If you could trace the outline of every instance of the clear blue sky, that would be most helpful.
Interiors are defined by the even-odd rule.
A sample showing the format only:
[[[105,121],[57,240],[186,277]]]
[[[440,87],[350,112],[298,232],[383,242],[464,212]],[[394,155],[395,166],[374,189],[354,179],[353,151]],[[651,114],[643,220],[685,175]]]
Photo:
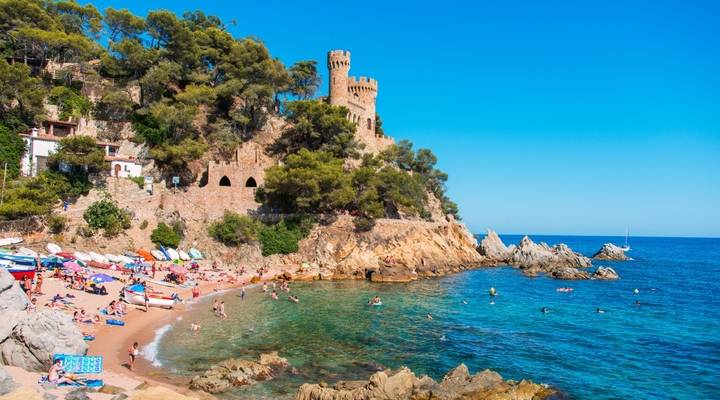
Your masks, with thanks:
[[[429,147],[440,157],[439,167],[449,173],[448,192],[459,204],[464,221],[475,233],[491,228],[503,233],[590,234],[623,234],[627,225],[635,235],[720,236],[720,23],[720,1],[492,1],[464,2],[373,1],[333,2],[295,1],[231,2],[209,1],[94,1],[100,9],[110,5],[144,15],[148,9],[166,8],[178,12],[200,9],[238,23],[230,30],[238,36],[254,35],[262,39],[273,53],[287,65],[299,60],[316,59],[324,69],[326,50],[343,48],[352,51],[352,74],[371,76],[379,80],[378,108],[388,133],[397,139],[408,138],[420,147]]]

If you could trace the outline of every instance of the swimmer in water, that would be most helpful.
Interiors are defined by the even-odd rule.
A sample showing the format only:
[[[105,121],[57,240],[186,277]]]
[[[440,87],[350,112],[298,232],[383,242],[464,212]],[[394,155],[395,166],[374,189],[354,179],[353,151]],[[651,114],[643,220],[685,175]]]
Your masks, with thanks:
[[[597,313],[602,314],[606,312],[600,308],[597,308],[596,311]]]
[[[548,313],[550,310],[546,307],[542,307],[541,310],[542,313]]]
[[[497,291],[496,290],[494,287],[491,287],[489,291],[489,295],[492,297],[496,296],[497,295]]]
[[[468,301],[466,300],[461,301],[463,302],[463,304],[467,305],[468,303]]]
[[[636,289],[638,288],[634,289],[634,294],[639,294],[640,293],[638,289]]]
[[[446,339],[445,335],[443,335],[440,337],[440,341],[447,341],[447,337]]]
[[[191,325],[190,330],[196,335],[198,334],[201,328],[201,326],[199,323],[195,322],[194,321]]]
[[[433,318],[429,312],[427,315],[427,318],[428,320],[432,320]]]

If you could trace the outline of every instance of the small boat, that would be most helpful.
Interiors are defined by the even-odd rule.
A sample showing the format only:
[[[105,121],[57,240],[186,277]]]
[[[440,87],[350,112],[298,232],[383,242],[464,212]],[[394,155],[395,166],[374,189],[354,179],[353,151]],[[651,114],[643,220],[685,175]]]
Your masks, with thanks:
[[[56,253],[57,256],[72,260],[76,260],[76,259],[75,255],[71,252],[60,252]]]
[[[171,256],[167,251],[167,250],[164,246],[160,245],[159,244],[159,249],[162,253],[164,257],[167,261],[172,261],[172,257]]]
[[[134,259],[131,258],[123,255],[117,257],[121,260],[118,262],[125,264],[132,264],[134,263]]]
[[[32,266],[36,266],[36,258],[28,255],[19,254],[15,253],[0,253],[0,260],[5,260],[10,261],[16,264],[28,265]]]
[[[145,261],[154,261],[156,260],[154,256],[148,250],[142,249],[137,249],[136,251],[138,255],[142,257]]]
[[[47,243],[45,247],[48,252],[54,255],[59,253],[63,250],[57,244],[51,243]]]
[[[166,261],[165,255],[159,250],[155,249],[154,249],[150,251],[152,252],[151,253],[156,260],[162,261]]]
[[[104,256],[110,261],[108,262],[115,263],[122,262],[122,261],[118,255],[107,253],[104,254]]]
[[[29,277],[30,279],[34,279],[36,269],[34,265],[19,264],[9,260],[0,260],[0,268],[6,269],[16,280],[22,280],[26,278],[24,277]]]
[[[127,303],[144,306],[145,302],[144,293],[145,289],[140,285],[134,285],[123,289],[123,298]],[[176,300],[175,296],[166,296],[155,294],[150,294],[148,302],[149,306],[163,308],[173,308]]]
[[[176,260],[180,259],[180,256],[176,249],[170,248],[166,248],[166,253],[170,256],[170,260]]]
[[[203,259],[203,256],[201,252],[195,248],[193,246],[188,252],[188,253],[192,259]]]
[[[73,254],[77,260],[80,260],[85,262],[92,261],[92,257],[88,254],[80,251],[75,251]]]
[[[6,238],[0,239],[0,246],[8,246],[16,244],[23,242],[23,238],[19,237],[10,237]]]
[[[109,260],[101,254],[91,251],[87,253],[91,258],[91,261],[93,261],[101,263],[107,263]]]
[[[188,261],[191,259],[189,255],[184,251],[182,250],[178,250],[178,252],[180,259],[184,261]]]
[[[20,247],[16,252],[22,255],[26,255],[35,258],[33,257],[38,257],[38,253],[33,250],[24,247]]]
[[[561,287],[556,289],[557,292],[571,292],[575,289],[568,287]]]
[[[627,230],[626,228],[625,242],[623,247],[621,247],[621,250],[625,252],[632,250],[628,243],[629,231],[629,227]]]

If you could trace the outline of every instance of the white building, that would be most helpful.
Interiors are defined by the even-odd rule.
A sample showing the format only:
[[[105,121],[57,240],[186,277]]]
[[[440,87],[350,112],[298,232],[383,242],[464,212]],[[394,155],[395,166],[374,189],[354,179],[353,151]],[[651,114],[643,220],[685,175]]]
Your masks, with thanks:
[[[57,150],[58,143],[65,137],[75,135],[77,124],[71,122],[50,120],[43,123],[41,128],[34,128],[27,134],[21,134],[26,144],[26,150],[21,163],[21,173],[26,176],[34,176],[47,169],[48,156]],[[142,167],[138,160],[128,157],[118,157],[119,144],[97,141],[97,145],[104,150],[106,160],[111,163],[110,175],[119,177],[140,176]]]

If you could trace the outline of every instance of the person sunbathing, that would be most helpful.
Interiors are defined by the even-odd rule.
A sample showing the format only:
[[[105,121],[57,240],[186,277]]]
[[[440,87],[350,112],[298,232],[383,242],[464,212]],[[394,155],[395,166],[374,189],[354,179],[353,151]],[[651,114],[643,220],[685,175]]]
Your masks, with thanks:
[[[62,366],[62,358],[56,358],[48,373],[48,382],[58,385],[65,383],[72,384],[76,384],[84,387],[84,383],[78,380],[73,379],[73,377],[69,375],[68,376]]]

